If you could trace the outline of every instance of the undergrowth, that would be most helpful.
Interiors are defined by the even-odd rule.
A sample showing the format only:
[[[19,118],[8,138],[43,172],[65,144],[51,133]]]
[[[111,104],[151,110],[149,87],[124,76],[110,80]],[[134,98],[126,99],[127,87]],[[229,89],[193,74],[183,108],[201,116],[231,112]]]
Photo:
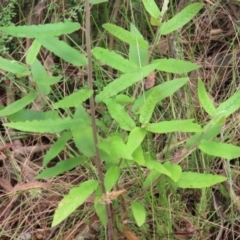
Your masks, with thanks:
[[[239,159],[240,153],[238,131],[240,99],[238,72],[238,25],[233,20],[237,3],[212,3],[208,5],[200,2],[180,1],[163,1],[162,5],[157,5],[153,0],[131,1],[99,1],[95,0],[78,3],[74,1],[41,1],[37,3],[16,1],[3,2],[0,23],[0,44],[2,55],[0,59],[1,87],[1,158],[0,187],[1,193],[0,239],[197,239],[237,239],[239,234]],[[236,31],[224,32],[231,25]]]

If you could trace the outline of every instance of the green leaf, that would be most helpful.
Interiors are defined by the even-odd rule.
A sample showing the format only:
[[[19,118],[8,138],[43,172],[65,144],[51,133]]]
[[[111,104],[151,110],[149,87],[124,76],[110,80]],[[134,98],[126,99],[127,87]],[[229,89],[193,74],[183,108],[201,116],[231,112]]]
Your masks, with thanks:
[[[46,48],[67,62],[68,62],[75,66],[86,66],[87,64],[87,58],[83,55],[79,53],[79,51],[68,45],[66,42],[62,41],[55,37],[38,37],[37,40]]]
[[[104,101],[107,106],[109,112],[112,118],[119,124],[120,128],[121,128],[124,130],[130,131],[135,127],[135,123],[132,119],[128,114],[123,106],[117,103],[110,98]]]
[[[161,13],[159,9],[154,0],[142,0],[142,1],[147,12],[153,17],[157,19],[160,17]]]
[[[148,58],[148,49],[144,48],[141,48],[135,44],[130,44],[129,49],[129,60],[134,63],[138,65],[140,67],[145,66],[147,62]],[[130,31],[139,38],[140,38],[144,39],[142,35],[136,27],[131,22],[130,27]]]
[[[190,148],[193,144],[197,144],[198,141],[199,143],[201,139],[209,140],[213,138],[218,135],[221,131],[223,124],[217,124],[209,127],[210,126],[205,126],[203,130],[203,132],[200,132],[195,134],[188,140],[186,144],[186,148]]]
[[[142,145],[139,145],[136,150],[132,153],[133,161],[135,162],[139,165],[145,166],[145,160],[143,150],[141,146]]]
[[[40,86],[47,86],[55,84],[59,82],[63,77],[62,75],[56,76],[51,76],[45,75],[47,76],[43,76],[42,79],[39,80],[41,81],[38,85],[38,86],[42,85]]]
[[[156,26],[161,27],[162,26],[162,22],[158,20],[158,19],[151,16],[150,21],[150,22],[152,26]]]
[[[32,103],[37,96],[35,93],[29,93],[29,94],[19,100],[18,100],[14,102],[8,106],[1,110],[0,111],[0,117],[4,117],[10,115],[19,111],[20,110],[21,110],[29,104]]]
[[[61,222],[77,209],[80,205],[82,205],[89,196],[96,190],[98,186],[98,182],[95,180],[89,180],[82,183],[77,187],[72,188],[68,194],[61,200],[56,211],[55,212],[53,219],[52,226],[53,227],[60,223]]]
[[[36,59],[32,62],[31,66],[31,70],[34,82],[36,82],[36,83],[38,87],[40,92],[44,95],[48,95],[51,91],[50,84],[48,85],[44,84],[43,86],[42,83],[44,78],[47,77],[47,74],[45,69],[41,63],[38,59]]]
[[[153,183],[158,179],[161,174],[159,174],[159,171],[153,169],[148,175],[143,184],[143,187],[144,189],[150,186],[153,186]]]
[[[97,190],[95,192],[94,207],[97,214],[100,220],[101,224],[105,227],[107,226],[108,220],[106,205],[101,203],[101,198],[103,194],[101,186],[98,186]]]
[[[220,157],[229,160],[233,159],[238,158],[240,157],[240,147],[235,146],[231,144],[215,142],[207,141],[208,140],[203,140],[199,143],[201,144],[198,146],[200,150],[207,154],[214,156]]]
[[[64,77],[60,75],[58,76],[48,76],[46,71],[44,67],[38,59],[35,59],[32,64],[31,66],[32,76],[33,74],[33,79],[39,87],[48,87],[51,85],[58,83],[58,82]]]
[[[169,170],[167,171],[171,173],[171,174],[170,178],[175,182],[177,182],[180,178],[182,174],[182,171],[181,166],[180,166],[177,164],[172,164],[172,163],[168,161],[169,162],[166,162],[162,165],[166,168],[165,169]]]
[[[40,83],[37,83],[37,86],[40,92],[44,95],[48,95],[51,91],[50,85],[52,85],[57,83],[64,77],[60,75],[61,76],[51,76],[45,75],[47,76],[43,76],[40,80],[39,78]]]
[[[13,60],[10,60],[0,57],[0,69],[4,70],[5,71],[10,72],[15,74],[28,75],[29,73],[28,69],[23,65]]]
[[[56,176],[63,173],[73,169],[74,168],[78,166],[87,160],[88,159],[84,156],[79,156],[81,157],[72,158],[64,160],[59,162],[53,167],[48,168],[44,170],[39,174],[34,178],[36,179],[42,179]]]
[[[118,94],[114,99],[115,102],[119,104],[124,105],[134,102],[134,98],[128,96],[124,94]]]
[[[100,150],[100,158],[105,162],[110,165],[110,166],[119,164],[119,159],[116,157],[114,157],[109,154],[105,151],[101,149]]]
[[[152,63],[157,63],[159,64],[157,68],[159,70],[165,72],[179,74],[187,73],[195,70],[200,68],[201,66],[194,63],[189,62],[182,60],[177,59],[173,59],[169,58],[171,59],[158,59],[153,61]]]
[[[143,225],[145,223],[146,219],[146,211],[144,207],[141,203],[135,201],[131,203],[131,207],[133,214],[134,218],[136,222],[139,227]]]
[[[7,34],[16,37],[29,38],[46,37],[59,36],[64,34],[68,34],[80,29],[80,24],[76,22],[58,22],[60,23],[55,23],[40,25],[19,26],[14,26],[0,27],[0,31],[2,31]]]
[[[31,69],[34,82],[36,82],[37,85],[40,92],[44,95],[48,95],[51,91],[50,85],[58,83],[63,77],[61,75],[59,76],[48,76],[45,69],[38,59],[35,59],[31,65]]]
[[[109,23],[107,23],[102,25],[105,30],[106,30],[113,35],[122,41],[131,45],[139,46],[141,48],[147,49],[149,45],[147,41],[132,32],[130,32],[116,25]]]
[[[161,33],[162,35],[166,35],[180,28],[193,19],[196,15],[201,9],[204,5],[201,3],[193,3],[184,8],[181,12],[177,13],[173,18],[169,20],[165,23],[163,25],[161,28]]]
[[[158,100],[159,102],[165,98],[171,95],[185,84],[187,83],[189,79],[187,78],[178,78],[180,79],[175,79],[164,83],[154,87],[147,91],[137,99],[135,101],[132,107],[132,111],[135,112],[144,104],[145,100],[151,93],[155,89],[157,89],[158,90],[159,98]]]
[[[225,117],[227,117],[229,116],[239,109],[240,105],[240,91],[237,92],[224,102],[221,104],[219,106],[216,110],[216,115],[224,112]]]
[[[90,0],[89,3],[93,5],[96,4],[98,4],[103,3],[109,1],[107,0]]]
[[[34,81],[38,84],[41,84],[42,82],[43,77],[47,76],[46,70],[45,69],[41,63],[38,59],[35,59],[32,63],[31,67],[31,71],[33,76]]]
[[[106,100],[106,99],[118,94],[120,92],[131,86],[135,83],[141,80],[151,73],[156,68],[158,64],[151,64],[142,68],[137,72],[131,73],[127,73],[122,75],[118,78],[114,80],[114,81],[110,83],[96,96],[95,101],[98,103],[102,101]]]
[[[30,65],[33,63],[37,56],[40,50],[41,46],[41,44],[35,39],[28,50],[26,58],[26,63]]]
[[[147,133],[148,132],[144,129],[139,127],[135,127],[130,133],[128,137],[127,145],[129,152],[130,153],[132,154],[141,144]]]
[[[45,112],[37,111],[29,109],[23,109],[11,115],[8,115],[8,119],[14,122],[22,122],[26,121],[41,120],[46,120],[50,118],[52,119],[56,119],[59,118],[58,113],[58,112],[53,110]]]
[[[140,123],[145,124],[149,122],[151,118],[154,111],[155,106],[156,106],[159,101],[159,90],[156,88],[153,89],[155,90],[151,91],[151,92],[144,103],[140,109],[140,120],[139,118]]]
[[[104,181],[104,185],[106,190],[106,192],[110,192],[111,190],[117,182],[119,178],[120,174],[120,170],[119,167],[115,166],[111,166],[113,167],[110,167],[107,171],[105,175]]]
[[[145,163],[145,165],[148,169],[153,170],[159,171],[158,172],[166,175],[170,177],[171,177],[171,173],[159,162],[156,160],[147,160]]]
[[[105,139],[104,139],[98,144],[99,148],[103,150],[111,156],[118,158],[129,159],[127,160],[132,160],[132,158],[131,154],[121,138],[117,136],[112,136]]]
[[[95,148],[92,130],[92,127],[84,123],[83,124],[79,123],[78,127],[73,129],[72,130],[73,139],[75,144],[81,153],[82,152],[85,156],[90,157],[96,156],[95,155]]]
[[[223,176],[219,175],[206,174],[191,172],[183,172],[180,179],[179,179],[177,183],[176,183],[178,187],[183,188],[203,188],[210,187],[216,184],[227,180],[227,178]]]
[[[82,122],[87,124],[90,125],[91,125],[91,118],[88,113],[86,109],[80,104],[76,109],[74,115],[74,117],[72,118],[77,119],[81,119]]]
[[[180,120],[164,121],[157,123],[153,123],[149,125],[146,127],[147,131],[149,131],[155,133],[161,133],[180,132],[200,132],[202,131],[201,126],[195,123],[193,123],[193,119],[190,119],[186,120]]]
[[[60,119],[53,119],[39,120],[20,122],[13,122],[2,124],[5,126],[15,129],[28,132],[45,133],[58,133],[62,131],[71,129],[72,128],[77,128],[79,125],[80,120],[79,119],[75,119],[67,118],[62,119],[58,118]]]
[[[64,149],[68,141],[72,138],[72,134],[69,132],[64,132],[52,145],[50,149],[46,152],[46,154],[43,159],[43,166],[45,166],[55,157]]]
[[[55,109],[58,108],[63,108],[75,107],[79,105],[81,103],[88,99],[93,94],[93,90],[83,89],[81,89],[76,92],[73,93],[68,96],[65,97],[59,101],[53,104],[53,106]]]
[[[105,227],[106,227],[108,222],[108,218],[106,210],[106,205],[101,203],[97,203],[94,205],[95,209],[95,210],[100,220],[101,224]]]
[[[124,73],[138,71],[139,68],[140,67],[133,62],[132,62],[127,59],[123,58],[122,56],[118,54],[113,51],[99,47],[97,47],[92,50],[92,52],[94,57],[107,65]]]
[[[216,110],[211,99],[210,98],[205,88],[204,84],[200,78],[198,80],[198,97],[201,104],[206,112],[211,116],[213,116],[216,112]]]

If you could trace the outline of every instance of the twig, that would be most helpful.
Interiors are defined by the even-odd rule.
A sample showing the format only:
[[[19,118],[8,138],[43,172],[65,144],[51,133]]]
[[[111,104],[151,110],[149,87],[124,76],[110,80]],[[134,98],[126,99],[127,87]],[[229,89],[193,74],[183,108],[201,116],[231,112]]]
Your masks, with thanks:
[[[96,157],[95,162],[99,177],[100,185],[104,194],[106,191],[104,185],[104,180],[102,168],[101,164],[99,148],[98,147],[97,130],[95,118],[95,105],[93,95],[90,98],[90,108],[92,124],[92,130],[94,141]],[[86,21],[86,45],[88,61],[88,66],[87,70],[88,74],[88,81],[89,89],[93,89],[92,65],[91,44],[91,36],[90,15],[90,7],[89,0],[85,0]],[[111,206],[108,204],[106,204],[106,207],[108,219],[108,227],[107,225],[108,238],[109,240],[113,240],[114,239],[113,230],[113,222],[111,210]]]

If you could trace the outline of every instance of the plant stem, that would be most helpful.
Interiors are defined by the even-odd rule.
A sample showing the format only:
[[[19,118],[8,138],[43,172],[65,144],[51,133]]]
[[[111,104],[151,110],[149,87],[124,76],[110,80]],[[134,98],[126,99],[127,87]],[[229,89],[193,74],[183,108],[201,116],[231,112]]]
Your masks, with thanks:
[[[103,193],[107,193],[106,192],[104,185],[104,179],[101,162],[99,149],[98,147],[97,130],[95,118],[95,106],[93,94],[90,98],[90,108],[92,124],[92,129],[94,141],[96,157],[95,162],[99,177],[100,184]],[[88,61],[88,66],[87,70],[88,74],[88,81],[89,89],[93,89],[92,65],[91,44],[91,31],[90,12],[90,7],[89,0],[85,0],[86,21],[86,45]],[[111,210],[111,206],[108,204],[106,204],[106,208],[108,219],[108,227],[107,225],[108,238],[109,240],[113,240],[114,239],[113,232],[113,222]]]

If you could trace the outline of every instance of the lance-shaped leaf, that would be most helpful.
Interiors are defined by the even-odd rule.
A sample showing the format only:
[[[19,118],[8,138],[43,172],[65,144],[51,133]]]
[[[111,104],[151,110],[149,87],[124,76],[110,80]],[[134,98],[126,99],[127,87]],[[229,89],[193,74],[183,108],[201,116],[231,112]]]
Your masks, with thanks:
[[[153,170],[159,171],[158,172],[166,175],[171,177],[171,173],[159,162],[156,160],[147,160],[146,162],[145,160],[145,165],[148,169]]]
[[[35,39],[28,50],[26,58],[26,63],[30,65],[31,64],[33,63],[37,56],[40,50],[41,46],[41,44]]]
[[[205,174],[201,173],[189,172],[183,172],[180,178],[176,183],[178,187],[183,188],[203,188],[210,187],[218,183],[220,183],[227,180],[227,178],[223,176],[219,175]]]
[[[51,118],[51,119],[55,119],[59,118],[58,113],[57,111],[52,110],[44,112],[32,110],[30,109],[23,109],[11,115],[8,115],[8,119],[14,122],[22,122],[26,121],[41,120],[45,120]]]
[[[138,65],[140,67],[145,66],[147,62],[148,58],[148,53],[149,55],[148,49],[144,48],[141,48],[135,44],[130,44],[129,49],[129,60],[134,63]],[[130,29],[131,33],[135,34],[138,37],[144,39],[142,35],[138,29],[137,30],[136,26],[131,23],[130,25]]]
[[[158,91],[159,98],[158,100],[159,102],[165,98],[171,95],[185,84],[187,83],[189,79],[187,78],[178,78],[180,79],[175,79],[164,83],[154,87],[147,91],[137,99],[135,101],[132,107],[132,109],[134,112],[138,110],[144,103],[145,99],[149,96],[154,89],[157,89]]]
[[[106,191],[106,192],[110,192],[111,190],[117,182],[119,178],[120,174],[120,170],[119,167],[115,166],[113,166],[109,168],[106,173],[104,179],[104,184]]]
[[[55,157],[64,149],[68,141],[72,138],[72,134],[69,132],[64,132],[51,146],[51,147],[46,153],[43,159],[43,166],[45,166]]]
[[[156,88],[154,88],[149,95],[144,103],[140,109],[140,123],[145,124],[149,122],[153,113],[154,109],[156,105],[159,101],[159,90]]]
[[[143,187],[144,189],[150,187],[148,186],[153,186],[153,183],[158,179],[160,175],[158,171],[156,170],[151,170],[144,182],[143,185]]]
[[[61,75],[57,76],[51,76],[47,75],[47,73],[44,67],[38,59],[35,59],[33,63],[31,65],[31,69],[33,77],[33,80],[37,83],[38,87],[40,86],[45,87],[45,86],[49,87],[51,85],[58,83],[62,78],[62,76]]]
[[[58,133],[64,130],[68,130],[72,128],[76,129],[79,125],[81,121],[82,120],[68,118],[62,119],[58,118],[60,119],[53,119],[39,120],[20,122],[13,122],[2,124],[5,126],[15,129],[28,132],[45,133]]]
[[[131,154],[128,149],[126,145],[120,137],[116,136],[112,136],[105,139],[104,139],[98,144],[99,148],[103,150],[107,153],[112,156],[120,159],[121,158],[125,159],[132,160],[132,158]]]
[[[130,97],[124,94],[118,94],[114,99],[115,102],[119,104],[124,105],[134,102],[135,99],[132,97]]]
[[[190,148],[191,147],[195,144],[195,145],[203,139],[208,140],[212,139],[213,138],[218,135],[221,131],[223,124],[217,124],[215,125],[209,126],[209,125],[204,127],[203,131],[195,134],[191,137],[189,139],[186,144],[186,148]]]
[[[127,43],[130,44],[140,46],[138,47],[143,48],[147,49],[149,45],[147,41],[132,32],[130,32],[116,25],[109,23],[105,23],[107,24],[103,24],[103,28],[116,37],[122,41]]]
[[[68,62],[74,65],[75,66],[86,66],[87,64],[87,58],[83,55],[78,52],[80,51],[78,51],[67,44],[66,42],[62,41],[55,37],[38,37],[37,40],[39,42],[46,48],[67,62]]]
[[[96,102],[100,102],[105,100],[117,94],[122,91],[131,86],[135,83],[141,80],[149,74],[156,68],[158,64],[151,64],[146,66],[145,66],[137,71],[139,72],[128,73],[124,74],[107,85],[95,98]]]
[[[31,67],[31,69],[34,82],[36,82],[37,85],[40,92],[44,95],[48,95],[51,91],[50,85],[54,84],[58,82],[59,82],[62,77],[63,76],[48,76],[45,69],[41,63],[38,59],[36,59],[32,62]]]
[[[214,142],[208,141],[203,139],[200,143],[200,145],[198,146],[200,150],[207,154],[218,157],[224,158],[228,160],[234,159],[240,157],[240,147],[225,143]]]
[[[119,125],[123,130],[131,131],[135,126],[135,122],[132,119],[128,114],[123,106],[117,103],[114,100],[110,99],[106,99],[108,100],[104,101],[107,106],[108,109],[111,116]]]
[[[181,12],[177,13],[173,18],[169,20],[165,23],[163,25],[161,28],[161,33],[162,35],[166,35],[180,28],[193,19],[196,14],[200,11],[203,6],[203,4],[201,3],[193,3],[184,8]]]
[[[13,60],[10,60],[0,57],[0,69],[2,69],[2,70],[16,74],[24,75],[28,75],[29,73],[28,69],[23,65]]]
[[[182,60],[176,59],[157,59],[159,60],[154,60],[153,63],[159,63],[158,67],[157,68],[158,70],[170,73],[181,74],[190,72],[195,70],[201,67],[200,65]]]
[[[30,38],[44,37],[59,36],[64,34],[68,34],[80,29],[80,24],[76,22],[61,22],[57,23],[53,23],[41,25],[20,26],[14,26],[0,27],[0,31],[2,31],[7,34],[15,37]]]
[[[201,104],[206,112],[211,116],[213,116],[216,112],[216,110],[214,106],[212,101],[209,96],[201,79],[199,77],[198,82],[198,97],[200,101]]]
[[[156,18],[156,19],[160,17],[161,13],[154,0],[142,0],[143,3],[146,10],[152,17]]]
[[[81,89],[76,92],[73,93],[68,96],[65,97],[59,101],[53,104],[53,107],[56,108],[65,108],[74,107],[78,106],[78,105],[86,100],[92,95],[93,91],[94,90],[85,89]]]
[[[132,154],[133,160],[135,162],[139,165],[143,165],[144,167],[145,163],[145,159],[143,150],[141,145],[139,145]],[[135,148],[134,143],[130,146],[130,145],[129,143],[128,147],[130,153],[133,151],[131,150]],[[139,142],[139,141],[140,140],[136,141]],[[129,165],[128,166],[129,168]]]
[[[147,131],[146,130],[142,128],[137,127],[133,129],[132,130],[129,135],[128,137],[127,146],[129,150],[130,153],[133,153],[141,144],[147,133]]]
[[[224,102],[220,104],[218,108],[216,110],[216,115],[219,114],[224,113],[225,117],[227,117],[232,114],[240,108],[240,91],[237,92]]]
[[[8,116],[9,115],[13,114],[23,109],[24,107],[33,102],[33,100],[37,97],[36,93],[31,93],[27,95],[19,100],[18,100],[14,102],[8,106],[1,110],[0,111],[0,117]]]
[[[98,185],[98,181],[94,180],[89,180],[87,181],[82,183],[77,187],[72,188],[68,194],[64,196],[64,197],[60,202],[56,211],[55,212],[53,219],[52,226],[53,228],[55,226],[61,222],[77,209],[80,205],[82,205],[89,196],[97,189]]]
[[[182,174],[182,171],[181,166],[180,166],[177,164],[173,164],[170,162],[165,162],[163,165],[171,174],[170,178],[175,182],[177,182],[180,178]]]
[[[93,5],[93,4],[97,4],[109,1],[107,0],[89,0],[89,3]]]
[[[145,223],[147,214],[146,211],[145,207],[140,203],[138,202],[133,202],[131,203],[131,207],[133,214],[134,218],[136,222],[139,227],[143,225]]]
[[[78,166],[87,160],[88,159],[84,156],[79,156],[81,157],[72,158],[64,160],[59,162],[53,167],[48,168],[44,170],[39,174],[34,178],[36,179],[42,179],[56,176],[63,173],[73,169],[74,168]]]
[[[133,62],[132,62],[127,59],[123,58],[122,56],[118,54],[113,51],[99,47],[97,47],[92,50],[92,52],[94,57],[107,65],[124,73],[138,71],[139,68],[140,67]]]
[[[82,152],[85,156],[90,157],[91,157],[95,155],[95,148],[93,135],[91,126],[87,125],[84,121],[82,124],[80,121],[77,128],[72,128],[72,132],[73,138],[75,144],[81,153]],[[83,121],[85,120],[80,120]]]
[[[164,121],[157,123],[153,123],[147,126],[146,129],[148,131],[155,133],[161,133],[180,132],[201,132],[202,130],[201,126],[195,123],[192,122],[195,120],[191,119],[187,119],[189,120],[180,120]]]

